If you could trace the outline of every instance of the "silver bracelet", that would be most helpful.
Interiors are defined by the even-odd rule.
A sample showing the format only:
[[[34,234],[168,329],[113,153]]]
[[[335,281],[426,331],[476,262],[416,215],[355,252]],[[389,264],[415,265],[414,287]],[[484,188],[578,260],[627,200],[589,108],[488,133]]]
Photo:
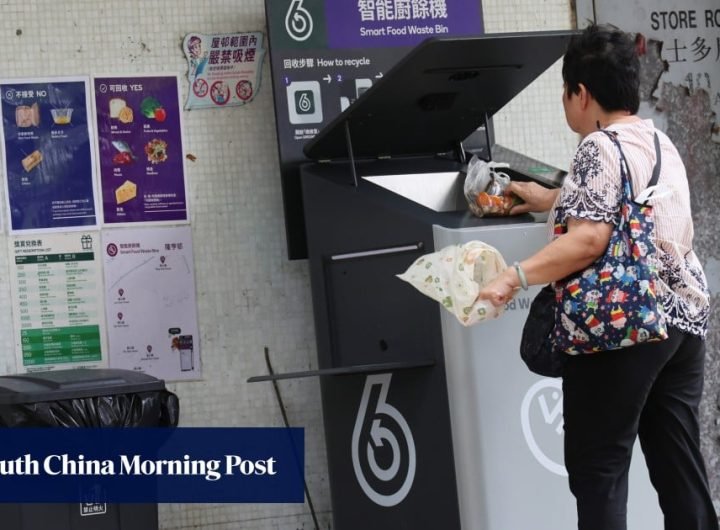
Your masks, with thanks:
[[[513,265],[519,278],[520,284],[523,290],[528,290],[528,285],[527,278],[524,272],[519,263],[520,262],[514,261]]]

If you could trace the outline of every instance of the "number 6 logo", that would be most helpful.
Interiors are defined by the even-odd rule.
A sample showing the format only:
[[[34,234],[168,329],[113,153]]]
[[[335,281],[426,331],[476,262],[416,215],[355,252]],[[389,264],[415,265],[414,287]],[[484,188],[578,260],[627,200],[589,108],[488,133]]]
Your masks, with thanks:
[[[383,507],[392,507],[403,501],[412,486],[416,469],[416,456],[414,440],[407,422],[400,412],[386,401],[392,373],[367,376],[352,437],[352,459],[354,471],[361,488],[372,501]],[[385,466],[378,463],[378,452],[382,457]],[[391,457],[386,457],[389,450]]]
[[[301,42],[309,38],[313,30],[313,20],[309,11],[302,6],[303,0],[292,0],[285,18],[285,27],[288,34],[292,39]]]

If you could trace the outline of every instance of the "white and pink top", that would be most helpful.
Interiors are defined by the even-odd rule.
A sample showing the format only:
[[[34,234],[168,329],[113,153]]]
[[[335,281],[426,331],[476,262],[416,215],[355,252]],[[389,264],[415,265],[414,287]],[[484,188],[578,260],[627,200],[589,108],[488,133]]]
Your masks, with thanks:
[[[661,149],[661,171],[658,183],[657,198],[651,198],[649,203],[653,208],[655,231],[652,237],[657,249],[657,263],[659,274],[658,296],[665,310],[669,325],[703,338],[707,332],[709,313],[709,294],[703,268],[693,250],[694,229],[692,220],[689,187],[685,167],[674,145],[664,133],[655,129],[651,120],[639,120],[634,122],[610,125],[606,130],[616,133],[629,167],[633,191],[636,196],[648,186],[656,159],[653,133],[658,132]],[[605,134],[599,131],[585,137],[577,149],[570,169],[548,221],[550,238],[555,238],[554,227],[558,211],[569,217],[611,223],[618,222],[621,193],[620,161],[617,149]]]

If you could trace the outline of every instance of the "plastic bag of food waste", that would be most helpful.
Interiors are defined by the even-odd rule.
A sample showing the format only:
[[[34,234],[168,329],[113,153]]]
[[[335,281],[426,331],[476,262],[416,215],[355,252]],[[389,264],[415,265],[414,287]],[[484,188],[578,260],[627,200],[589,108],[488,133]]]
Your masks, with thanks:
[[[507,268],[506,263],[499,251],[489,245],[479,241],[471,241],[461,245],[452,245],[435,252],[420,257],[402,274],[396,275],[401,279],[411,284],[422,293],[439,302],[447,310],[453,314],[463,326],[469,326],[490,318],[497,318],[503,311],[505,307],[496,307],[486,300],[477,300],[477,296],[482,288]]]
[[[505,191],[511,180],[507,174],[497,169],[509,167],[509,164],[497,162],[486,162],[473,155],[468,165],[466,177],[464,184],[464,194],[471,212],[478,217],[508,215],[512,207],[521,201],[516,195],[506,195]]]

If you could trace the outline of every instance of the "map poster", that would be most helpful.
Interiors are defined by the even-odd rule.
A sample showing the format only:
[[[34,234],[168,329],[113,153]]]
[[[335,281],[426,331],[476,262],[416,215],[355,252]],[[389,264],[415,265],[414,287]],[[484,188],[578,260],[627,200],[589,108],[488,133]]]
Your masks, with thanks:
[[[168,381],[201,379],[200,350],[194,275],[193,251],[190,226],[108,230],[103,232],[103,244],[106,310],[109,342],[109,363],[111,367],[143,372]]]

